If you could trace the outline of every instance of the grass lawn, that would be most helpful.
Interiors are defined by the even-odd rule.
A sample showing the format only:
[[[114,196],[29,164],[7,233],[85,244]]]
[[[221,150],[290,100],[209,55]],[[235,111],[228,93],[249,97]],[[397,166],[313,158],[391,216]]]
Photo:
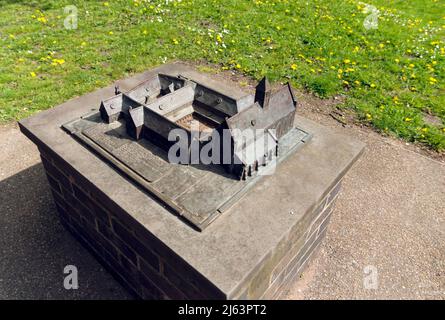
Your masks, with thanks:
[[[258,79],[264,75],[275,81],[290,81],[295,87],[309,91],[323,98],[341,94],[346,96],[344,107],[354,109],[361,120],[372,125],[383,133],[396,135],[410,141],[416,141],[438,151],[445,149],[445,0],[367,0],[375,9],[364,13],[370,7],[359,1],[321,0],[301,1],[281,0],[120,0],[98,1],[0,0],[0,121],[6,122],[19,119],[110,83],[129,74],[172,60],[208,61],[223,69],[233,69]],[[72,21],[64,10],[66,5],[75,5],[77,12],[77,28],[66,29],[63,22],[72,27]],[[371,28],[365,28],[364,21],[373,23]]]

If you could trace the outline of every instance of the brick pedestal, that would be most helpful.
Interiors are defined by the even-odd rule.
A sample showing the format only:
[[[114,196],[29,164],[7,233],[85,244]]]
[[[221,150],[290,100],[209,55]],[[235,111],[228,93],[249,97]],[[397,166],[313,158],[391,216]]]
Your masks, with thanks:
[[[87,247],[115,277],[137,296],[146,299],[239,299],[278,298],[285,288],[297,279],[323,239],[343,177],[361,153],[364,145],[352,139],[336,134],[312,122],[297,116],[298,127],[313,134],[313,138],[294,155],[280,164],[274,174],[264,178],[236,204],[202,232],[194,230],[85,147],[63,131],[60,125],[99,107],[100,101],[114,93],[113,85],[36,115],[20,122],[20,128],[39,148],[60,218],[65,227]],[[173,63],[119,82],[121,89],[129,88],[158,72],[168,73],[179,72],[185,76],[196,72],[189,67]],[[218,85],[221,80],[208,79],[208,85]]]

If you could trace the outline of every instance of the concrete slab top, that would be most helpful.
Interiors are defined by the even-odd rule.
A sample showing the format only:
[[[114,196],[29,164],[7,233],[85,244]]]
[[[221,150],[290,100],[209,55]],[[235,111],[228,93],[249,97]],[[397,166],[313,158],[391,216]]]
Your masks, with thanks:
[[[185,224],[147,194],[131,183],[106,163],[61,129],[61,125],[90,111],[97,111],[101,101],[115,94],[113,85],[80,97],[70,100],[56,107],[39,113],[19,122],[22,132],[38,145],[45,145],[101,190],[134,219],[224,292],[229,294],[235,291],[245,276],[251,273],[300,219],[323,198],[326,192],[340,180],[364,149],[364,144],[350,137],[337,134],[307,119],[297,116],[295,122],[302,129],[313,134],[313,138],[294,155],[280,164],[274,174],[266,177],[235,205],[221,217],[202,232],[198,232]],[[156,73],[169,73],[176,72],[185,75],[197,72],[191,67],[178,63],[163,66],[118,82],[121,89],[126,90],[151,77]],[[209,78],[207,82],[211,88],[213,82],[223,86],[229,96],[240,97],[247,95],[229,81]]]

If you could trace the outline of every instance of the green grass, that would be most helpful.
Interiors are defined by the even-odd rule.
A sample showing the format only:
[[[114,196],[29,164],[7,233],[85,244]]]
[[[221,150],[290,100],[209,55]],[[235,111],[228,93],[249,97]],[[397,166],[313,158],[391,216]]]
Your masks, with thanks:
[[[266,74],[273,81],[290,81],[295,87],[307,90],[323,98],[343,93],[347,97],[344,107],[356,110],[359,119],[386,133],[424,144],[438,151],[445,149],[445,0],[425,0],[397,1],[369,0],[379,11],[378,28],[367,30],[362,23],[369,14],[363,12],[364,5],[360,1],[317,0],[313,1],[229,0],[135,1],[131,0],[101,1],[16,1],[0,0],[0,121],[16,120],[108,84],[115,80],[164,62],[174,60],[208,61],[217,65],[222,69],[232,69],[258,79]],[[64,29],[64,6],[72,4],[78,8],[78,29],[70,30]],[[425,115],[435,118],[433,122],[425,120]]]

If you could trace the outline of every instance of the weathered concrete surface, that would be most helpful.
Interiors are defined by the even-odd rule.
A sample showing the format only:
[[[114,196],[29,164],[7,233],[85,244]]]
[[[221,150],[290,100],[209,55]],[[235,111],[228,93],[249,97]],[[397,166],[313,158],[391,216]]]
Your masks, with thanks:
[[[326,117],[306,111],[304,115],[343,133],[353,135],[367,144],[367,151],[346,177],[324,242],[321,250],[300,281],[285,297],[294,298],[445,298],[444,268],[445,254],[444,216],[445,168],[443,164],[407,150],[403,144],[388,138],[383,138],[372,132],[355,128],[343,128]],[[84,248],[60,225],[55,212],[37,152],[33,144],[22,135],[17,128],[9,126],[0,129],[0,184],[2,192],[0,196],[0,298],[8,299],[25,298],[128,298],[129,296]],[[68,291],[63,288],[63,266],[73,264],[79,267],[79,291]],[[369,265],[377,266],[379,286],[377,290],[364,290],[363,285],[363,268]]]

